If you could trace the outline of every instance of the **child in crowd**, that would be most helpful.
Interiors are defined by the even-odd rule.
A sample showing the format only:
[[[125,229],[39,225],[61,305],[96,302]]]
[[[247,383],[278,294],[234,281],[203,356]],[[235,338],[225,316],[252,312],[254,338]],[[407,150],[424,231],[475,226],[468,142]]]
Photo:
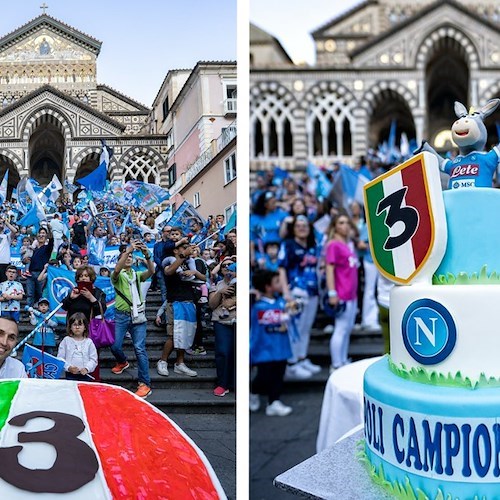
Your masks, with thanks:
[[[29,270],[31,259],[33,255],[33,240],[30,236],[25,236],[22,240],[22,245],[20,249],[21,261],[24,265],[23,275],[30,276]]]
[[[57,322],[51,319],[45,320],[49,313],[49,301],[45,298],[41,298],[37,304],[37,309],[30,307],[28,309],[30,317],[30,323],[37,326],[43,323],[43,325],[35,334],[33,342],[34,346],[43,348],[48,354],[53,354],[56,343],[54,328],[57,326]]]
[[[67,322],[67,336],[60,342],[57,356],[65,360],[66,379],[72,380],[89,381],[95,380],[89,374],[96,369],[98,362],[97,350],[92,340],[88,338],[89,332],[89,322],[84,314],[79,312],[72,315]]]
[[[110,277],[110,270],[106,267],[101,267],[99,273],[100,276],[105,277]]]
[[[264,254],[260,254],[257,259],[258,265],[260,269],[267,269],[273,271],[278,271],[279,263],[278,257],[280,246],[278,242],[269,242],[264,245]]]
[[[6,269],[6,274],[7,280],[1,283],[0,284],[0,304],[1,316],[10,318],[18,323],[20,319],[20,302],[24,296],[24,290],[22,284],[16,280],[18,273],[17,268],[13,265],[8,265]]]
[[[266,408],[266,416],[287,416],[292,412],[292,408],[283,404],[280,400],[287,360],[292,355],[287,325],[289,318],[286,308],[285,300],[280,295],[282,291],[278,272],[266,270],[259,270],[254,273],[252,280],[254,288],[260,293],[260,297],[253,305],[251,310],[250,343],[250,364],[257,367],[257,373],[251,384],[249,409],[256,412],[260,407],[260,394],[268,395],[268,404]]]

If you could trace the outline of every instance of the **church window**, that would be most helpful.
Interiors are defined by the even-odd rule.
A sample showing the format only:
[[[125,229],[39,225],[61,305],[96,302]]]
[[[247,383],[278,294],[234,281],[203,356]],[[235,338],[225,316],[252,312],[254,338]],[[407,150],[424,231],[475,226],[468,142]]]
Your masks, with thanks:
[[[354,118],[352,111],[355,106],[355,101],[347,95],[341,95],[336,91],[332,91],[331,93],[321,94],[316,97],[311,107],[307,118],[308,150],[309,156],[323,157],[348,155],[352,154],[352,144],[351,129]]]
[[[124,176],[130,175],[132,180],[136,180],[160,185],[160,178],[158,169],[153,158],[144,153],[140,152],[128,160],[124,168]]]
[[[258,98],[252,100],[251,119],[251,136],[250,145],[252,158],[280,158],[293,156],[293,117],[291,107],[292,102],[291,95],[286,93],[282,87],[278,87],[270,91],[263,92]]]

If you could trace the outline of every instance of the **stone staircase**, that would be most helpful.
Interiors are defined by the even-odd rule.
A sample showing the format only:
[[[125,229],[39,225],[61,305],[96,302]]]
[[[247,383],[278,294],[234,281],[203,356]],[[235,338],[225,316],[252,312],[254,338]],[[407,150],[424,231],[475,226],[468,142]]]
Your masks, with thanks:
[[[205,331],[205,347],[208,355],[202,356],[190,356],[186,354],[186,364],[199,373],[197,377],[181,376],[173,372],[173,365],[175,358],[175,350],[169,361],[169,377],[159,376],[156,370],[156,363],[160,357],[165,339],[165,332],[154,323],[157,311],[161,304],[161,296],[159,292],[149,292],[146,301],[146,314],[148,318],[147,335],[147,350],[149,358],[151,382],[153,391],[147,400],[161,410],[170,415],[178,413],[187,414],[197,413],[214,414],[235,414],[235,396],[233,391],[223,398],[214,396],[212,392],[216,385],[216,375],[214,349],[214,337],[213,330],[209,324]],[[129,390],[135,391],[137,384],[137,376],[136,359],[130,338],[124,340],[124,351],[131,366],[120,375],[115,375],[110,371],[115,362],[109,348],[102,348],[99,356],[102,382],[121,386]],[[34,328],[29,324],[28,314],[23,312],[19,326],[21,340]],[[57,327],[57,331],[62,340],[64,334],[64,327]],[[18,358],[23,357],[20,351]]]

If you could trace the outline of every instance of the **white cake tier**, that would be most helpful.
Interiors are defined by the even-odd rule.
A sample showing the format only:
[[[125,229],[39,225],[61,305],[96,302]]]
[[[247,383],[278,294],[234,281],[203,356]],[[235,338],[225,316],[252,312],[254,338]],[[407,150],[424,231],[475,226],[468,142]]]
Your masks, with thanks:
[[[446,375],[450,373],[454,376],[459,372],[463,378],[468,377],[473,382],[477,381],[482,373],[487,377],[500,378],[500,324],[499,320],[500,306],[500,285],[418,285],[409,286],[395,286],[391,292],[390,321],[391,356],[393,362],[399,367],[403,364],[408,368],[422,368],[428,371]]]

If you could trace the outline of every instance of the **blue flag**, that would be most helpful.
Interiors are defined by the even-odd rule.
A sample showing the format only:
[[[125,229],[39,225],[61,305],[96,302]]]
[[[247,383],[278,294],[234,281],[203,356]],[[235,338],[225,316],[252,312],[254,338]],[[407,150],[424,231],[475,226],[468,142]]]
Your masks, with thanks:
[[[47,288],[50,310],[54,310],[64,299],[76,285],[75,272],[49,265],[48,270]],[[106,320],[114,318],[115,294],[114,288],[109,277],[98,276],[95,282],[95,286],[101,289],[106,295],[106,301],[107,309],[105,315]],[[61,309],[52,317],[60,324],[66,324],[66,312]]]
[[[236,219],[237,221],[236,209],[234,209],[224,229],[224,236],[227,235],[230,230],[236,227]]]
[[[46,216],[44,211],[42,207],[39,202],[35,200],[31,207],[28,211],[17,223],[19,226],[24,227],[22,226],[28,227],[33,225],[35,229],[35,232],[38,232],[40,225],[40,221],[46,220]]]
[[[104,190],[106,185],[106,181],[109,163],[112,155],[112,150],[106,146],[105,142],[102,140],[102,149],[99,166],[96,169],[86,176],[75,181],[89,190],[100,191]]]
[[[44,352],[39,349],[28,344],[27,343],[24,347],[22,360],[29,378],[46,379],[57,379],[61,378],[65,371],[64,369],[65,361],[62,359]]]

